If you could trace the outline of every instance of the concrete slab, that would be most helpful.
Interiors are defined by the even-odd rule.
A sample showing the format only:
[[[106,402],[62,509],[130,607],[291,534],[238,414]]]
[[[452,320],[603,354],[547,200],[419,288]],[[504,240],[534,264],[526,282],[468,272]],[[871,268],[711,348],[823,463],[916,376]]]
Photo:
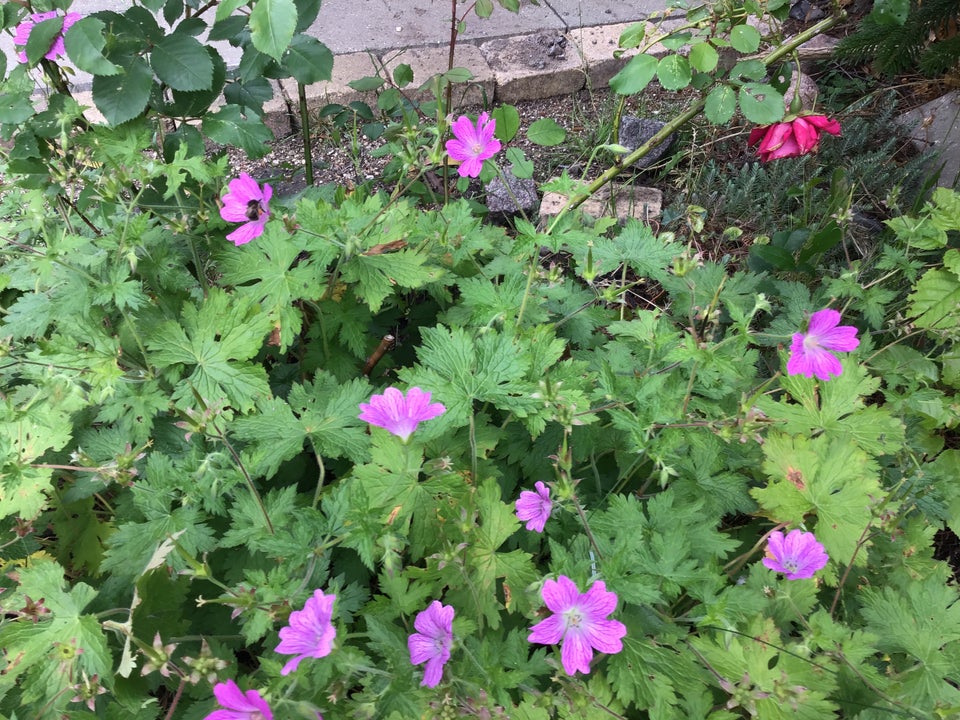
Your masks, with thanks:
[[[495,76],[478,47],[467,44],[459,44],[455,49],[454,66],[470,70],[475,77],[469,82],[453,84],[452,101],[454,106],[448,109],[452,113],[462,106],[489,104],[493,101],[495,89]],[[423,86],[432,76],[448,71],[449,62],[448,47],[422,47],[403,50],[391,53],[384,57],[385,66],[391,74],[398,65],[405,63],[411,67],[414,77],[413,85],[403,90],[407,95],[419,101],[433,98],[432,92],[413,89]]]
[[[900,117],[899,121],[906,126],[912,128],[911,135],[914,144],[922,151],[935,150],[939,156],[933,164],[938,167],[942,163],[943,167],[937,184],[942,187],[954,187],[960,173],[960,90],[954,90]]]
[[[662,193],[659,189],[626,184],[610,183],[581,205],[579,209],[594,217],[615,215],[622,224],[631,217],[648,224],[660,216],[662,205]],[[569,200],[566,196],[553,192],[546,192],[541,200],[540,211],[541,218],[556,216]]]
[[[585,75],[579,55],[568,36],[554,32],[545,32],[489,41],[482,44],[480,48],[496,79],[495,101],[509,103],[573,93],[581,89],[585,83]]]
[[[451,16],[451,2],[432,0],[402,0],[398,3],[387,0],[323,0],[317,20],[306,32],[325,43],[334,53],[392,49],[427,45],[446,46],[450,38]],[[459,2],[459,13],[464,19],[465,27],[458,41],[475,44],[480,40],[549,29],[561,31],[565,29],[564,21],[542,1],[538,7],[527,0],[523,0],[519,13],[512,13],[496,5],[490,18],[479,18],[473,11],[467,12],[471,3]],[[588,5],[593,0],[581,0]]]
[[[631,0],[627,3],[623,0],[540,0],[550,6],[569,29],[581,27],[627,22],[645,19],[656,13],[663,13],[667,3],[663,0]]]

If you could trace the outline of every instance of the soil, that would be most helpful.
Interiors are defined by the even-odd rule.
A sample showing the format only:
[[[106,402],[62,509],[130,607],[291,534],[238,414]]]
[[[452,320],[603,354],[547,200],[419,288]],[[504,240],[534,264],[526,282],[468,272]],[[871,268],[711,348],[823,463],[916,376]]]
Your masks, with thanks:
[[[516,105],[520,118],[520,133],[502,149],[519,148],[534,165],[534,178],[539,183],[560,172],[563,168],[575,163],[581,154],[586,161],[586,154],[577,148],[586,148],[585,136],[603,143],[610,138],[600,139],[597,129],[605,113],[608,117],[614,102],[610,90],[591,91],[583,90],[571,96],[560,96],[523,102]],[[373,152],[385,144],[385,139],[368,139],[361,134],[354,143],[349,132],[336,132],[329,121],[318,120],[312,133],[312,153],[315,184],[335,183],[349,187],[372,182],[376,187],[389,158],[375,157]],[[292,194],[306,187],[303,177],[304,146],[302,136],[299,132],[276,140],[265,157],[253,160],[234,147],[229,150],[230,164],[235,172],[246,172],[258,179],[269,181],[280,195]],[[553,119],[566,130],[569,142],[558,148],[535,145],[527,139],[524,130],[537,120],[544,117]],[[457,114],[475,114],[485,109],[477,108],[459,108]],[[652,116],[657,117],[661,112],[655,109]]]

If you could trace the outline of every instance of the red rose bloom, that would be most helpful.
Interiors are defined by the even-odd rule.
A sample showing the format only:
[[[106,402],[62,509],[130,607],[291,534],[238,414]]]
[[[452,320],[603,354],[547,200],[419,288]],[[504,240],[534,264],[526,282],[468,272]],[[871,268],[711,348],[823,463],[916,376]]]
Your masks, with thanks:
[[[837,121],[822,115],[806,115],[796,117],[791,120],[756,128],[751,131],[748,141],[749,147],[759,143],[758,153],[762,161],[766,162],[782,158],[798,157],[818,150],[820,131],[839,136],[841,128]]]

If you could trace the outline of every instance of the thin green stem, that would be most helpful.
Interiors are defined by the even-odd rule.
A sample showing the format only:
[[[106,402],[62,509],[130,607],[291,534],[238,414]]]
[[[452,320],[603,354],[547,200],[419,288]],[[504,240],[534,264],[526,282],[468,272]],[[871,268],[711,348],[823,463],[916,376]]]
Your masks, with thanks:
[[[311,508],[316,509],[320,501],[325,479],[325,468],[322,457],[311,437],[310,442],[315,455],[318,467],[318,479]]]
[[[304,164],[305,180],[308,187],[313,186],[314,182],[314,174],[313,169],[310,126],[307,101],[304,83],[297,83],[300,118],[301,133],[304,149]]]
[[[579,501],[574,495],[573,499],[573,503],[579,518],[587,535],[588,539],[596,554],[598,562],[603,560],[603,555],[591,530],[587,518]]]
[[[224,433],[220,431],[215,422],[211,421],[210,425],[217,434],[215,437],[224,443],[244,478],[247,485],[264,518],[270,534],[274,535],[275,531],[274,527],[261,497],[241,458]]]

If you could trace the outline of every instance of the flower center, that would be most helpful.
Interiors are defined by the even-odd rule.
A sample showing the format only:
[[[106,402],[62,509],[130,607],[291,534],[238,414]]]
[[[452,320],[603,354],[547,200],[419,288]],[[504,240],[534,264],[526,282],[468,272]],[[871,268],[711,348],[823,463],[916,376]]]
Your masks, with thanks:
[[[483,145],[479,143],[476,143],[472,146],[471,151],[473,155],[478,156],[483,152]]]
[[[804,349],[808,351],[813,350],[820,348],[820,344],[815,336],[811,334],[807,334],[803,340],[803,345]]]
[[[781,560],[781,564],[788,573],[793,573],[797,571],[799,567],[799,564],[795,558],[785,558]]]
[[[566,627],[568,629],[578,629],[583,623],[583,614],[579,607],[573,607],[563,613]]]

